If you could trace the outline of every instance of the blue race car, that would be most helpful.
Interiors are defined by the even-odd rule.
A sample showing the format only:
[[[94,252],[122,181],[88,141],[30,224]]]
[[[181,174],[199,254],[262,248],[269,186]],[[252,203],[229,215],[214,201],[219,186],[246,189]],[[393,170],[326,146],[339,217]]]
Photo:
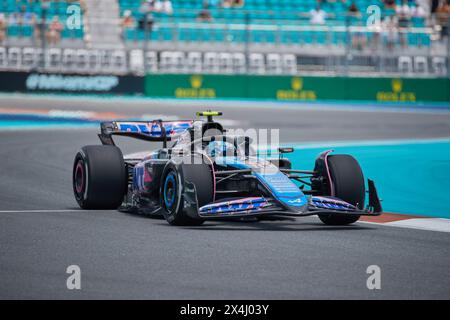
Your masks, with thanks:
[[[366,208],[366,186],[362,171],[357,161],[351,155],[335,155],[328,151],[321,153],[316,160],[314,170],[293,170],[290,162],[284,155],[294,150],[290,148],[278,148],[278,158],[263,157],[254,151],[251,138],[247,136],[228,135],[221,124],[213,120],[213,116],[221,116],[220,112],[207,111],[197,113],[203,120],[167,121],[157,120],[148,122],[125,121],[103,122],[99,136],[102,145],[83,147],[76,155],[73,168],[73,189],[76,200],[82,209],[118,209],[154,215],[162,215],[172,225],[201,225],[205,220],[220,219],[233,219],[245,217],[289,216],[298,217],[317,215],[327,225],[347,225],[355,222],[363,215],[380,215],[382,210],[374,182],[368,179],[368,204]],[[124,156],[113,140],[113,136],[128,136],[152,142],[163,142],[161,149]]]

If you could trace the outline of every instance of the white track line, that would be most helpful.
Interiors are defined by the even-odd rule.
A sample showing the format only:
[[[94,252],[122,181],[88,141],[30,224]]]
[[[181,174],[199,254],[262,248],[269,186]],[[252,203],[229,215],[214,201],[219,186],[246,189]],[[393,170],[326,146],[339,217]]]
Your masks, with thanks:
[[[427,231],[441,232],[445,232],[450,233],[450,219],[440,218],[419,218],[415,219],[411,219],[384,223],[369,222],[363,221],[357,222],[359,223],[376,225],[392,227],[396,227],[410,229],[415,229]],[[77,209],[64,209],[60,210],[54,209],[48,210],[44,210],[0,210],[0,214],[5,213],[65,213],[80,212],[85,210]]]
[[[64,212],[79,212],[83,210],[79,209],[64,209],[60,210],[54,209],[48,210],[44,210],[40,209],[42,210],[0,210],[0,214],[3,213],[45,213]]]
[[[419,218],[417,219],[411,219],[392,222],[387,223],[387,225],[405,228],[419,229],[424,230],[436,231],[445,232],[450,232],[450,219],[436,218]]]
[[[371,222],[365,221],[359,221],[358,223],[375,225],[391,227],[429,231],[440,232],[445,232],[450,233],[450,219],[440,218],[418,218],[416,219],[409,219],[384,223]]]

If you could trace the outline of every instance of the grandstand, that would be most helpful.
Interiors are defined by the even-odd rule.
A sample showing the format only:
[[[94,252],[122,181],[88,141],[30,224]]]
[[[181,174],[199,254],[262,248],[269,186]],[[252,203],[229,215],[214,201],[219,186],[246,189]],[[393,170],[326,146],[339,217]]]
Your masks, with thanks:
[[[0,68],[7,69],[34,70],[47,69],[60,72],[136,74],[155,73],[190,73],[194,72],[231,74],[236,73],[277,74],[331,74],[340,75],[355,74],[447,76],[449,71],[449,50],[448,38],[442,30],[448,26],[442,24],[443,18],[429,8],[421,8],[423,1],[408,1],[408,11],[399,0],[395,7],[380,0],[321,0],[244,0],[240,1],[200,0],[144,1],[130,0],[62,1],[3,0],[0,4],[0,33],[3,18],[5,36],[0,41]],[[58,41],[49,41],[48,33],[56,16],[63,26],[58,32]],[[73,6],[79,8],[81,24],[74,29],[67,23],[73,15]],[[372,6],[380,9],[380,20],[372,20],[374,10],[367,10]]]
[[[14,41],[20,40],[21,38],[25,38],[25,40],[32,40],[39,28],[45,15],[46,21],[49,25],[55,16],[62,22],[67,21],[69,15],[68,8],[72,4],[71,2],[57,1],[51,1],[46,5],[43,6],[41,1],[2,0],[0,3],[0,12],[4,15],[7,22],[7,37]],[[77,39],[83,39],[84,35],[83,24],[80,28],[71,29],[69,28],[62,28],[61,37],[73,41]],[[76,43],[76,45],[80,45],[80,43]]]
[[[224,8],[219,6],[208,8],[212,19],[206,23],[198,23],[197,19],[198,13],[202,8],[202,1],[173,1],[174,12],[170,15],[163,13],[153,13],[154,18],[158,23],[158,32],[150,33],[150,40],[155,41],[215,42],[229,42],[236,43],[249,41],[253,43],[257,43],[303,45],[345,45],[349,39],[346,37],[347,27],[364,27],[369,16],[365,10],[357,15],[347,16],[348,3],[339,1],[322,5],[322,9],[329,14],[323,25],[312,28],[309,19],[309,14],[317,4],[317,0],[277,1],[262,1],[254,0],[246,1],[243,6],[236,8]],[[411,17],[411,31],[407,35],[408,46],[429,46],[431,33],[425,29],[425,17]],[[120,0],[122,16],[126,10],[130,10],[136,20],[143,19],[143,13],[139,11],[139,3],[131,0]],[[128,28],[124,33],[125,40],[143,41],[145,37],[145,31],[138,28]],[[383,8],[382,1],[360,0],[355,2],[358,8],[366,8],[371,5],[378,5]],[[386,9],[381,12],[384,17],[389,17],[395,15],[395,9]],[[369,38],[373,37],[373,30],[364,30],[365,35]],[[250,30],[248,39],[247,36],[248,26]]]

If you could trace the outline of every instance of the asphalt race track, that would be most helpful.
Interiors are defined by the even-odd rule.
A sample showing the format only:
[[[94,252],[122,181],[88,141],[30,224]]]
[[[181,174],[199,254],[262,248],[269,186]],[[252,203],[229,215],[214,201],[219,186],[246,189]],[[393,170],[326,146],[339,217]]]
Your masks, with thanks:
[[[450,298],[450,233],[409,229],[362,223],[347,227],[326,227],[315,217],[293,220],[237,223],[207,222],[203,227],[171,227],[163,220],[111,211],[80,211],[73,197],[71,182],[72,161],[77,149],[84,145],[97,144],[96,129],[68,129],[52,130],[0,131],[0,299],[23,298],[39,299],[70,298],[231,299],[315,299],[446,298]],[[408,112],[351,108],[343,111],[328,105],[300,106],[245,103],[239,108],[223,103],[193,102],[147,101],[142,99],[34,98],[1,96],[0,107],[12,108],[110,111],[135,117],[142,115],[164,115],[190,118],[196,110],[219,106],[229,124],[239,127],[281,128],[281,142],[374,139],[409,139],[450,137],[450,114],[445,112]],[[67,290],[66,284],[68,265],[78,265],[81,269],[81,290]],[[368,290],[366,268],[377,264],[381,269],[381,290]],[[126,146],[125,152],[140,151],[142,144],[133,142]]]

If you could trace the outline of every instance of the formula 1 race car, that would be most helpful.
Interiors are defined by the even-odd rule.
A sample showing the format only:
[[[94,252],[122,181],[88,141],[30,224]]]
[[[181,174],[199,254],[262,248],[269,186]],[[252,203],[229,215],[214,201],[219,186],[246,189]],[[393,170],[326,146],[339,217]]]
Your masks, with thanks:
[[[323,152],[316,158],[314,170],[293,170],[290,162],[284,155],[294,150],[290,148],[278,148],[278,158],[269,158],[259,154],[249,136],[229,135],[220,123],[214,121],[212,117],[221,116],[220,112],[205,111],[197,113],[197,117],[206,117],[206,120],[150,121],[115,121],[102,123],[99,137],[103,145],[85,146],[76,155],[73,168],[73,189],[76,200],[82,209],[118,209],[162,216],[172,225],[201,225],[205,220],[249,217],[262,218],[269,215],[298,217],[318,215],[321,221],[329,225],[346,225],[356,222],[361,215],[379,215],[382,210],[374,182],[368,179],[368,204],[366,208],[366,187],[362,171],[357,161],[351,155],[333,155],[331,150]],[[112,139],[114,135],[132,137],[152,142],[162,142],[162,149],[124,156]]]

